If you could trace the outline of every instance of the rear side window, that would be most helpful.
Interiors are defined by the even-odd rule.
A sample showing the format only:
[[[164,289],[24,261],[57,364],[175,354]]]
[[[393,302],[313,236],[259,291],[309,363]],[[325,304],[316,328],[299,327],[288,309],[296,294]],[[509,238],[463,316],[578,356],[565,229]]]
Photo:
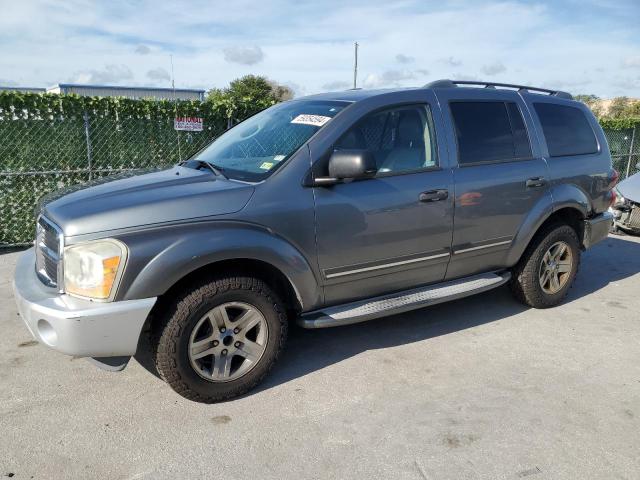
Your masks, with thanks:
[[[531,148],[522,116],[518,106],[513,102],[485,102],[463,101],[461,102],[452,102],[450,106],[455,126],[459,153],[459,164],[466,165],[489,162],[521,160],[531,158]]]
[[[535,110],[540,120],[549,151],[549,155],[553,157],[589,154],[597,153],[598,147],[595,135],[583,111],[575,107],[546,103],[534,103]]]

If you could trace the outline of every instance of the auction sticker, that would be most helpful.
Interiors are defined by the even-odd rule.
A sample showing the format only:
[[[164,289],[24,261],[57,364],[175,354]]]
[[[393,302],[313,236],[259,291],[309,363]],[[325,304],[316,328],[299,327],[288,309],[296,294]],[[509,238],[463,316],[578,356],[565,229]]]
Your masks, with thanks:
[[[332,117],[318,115],[306,114],[301,114],[294,118],[290,123],[297,124],[302,124],[320,127],[327,123]]]

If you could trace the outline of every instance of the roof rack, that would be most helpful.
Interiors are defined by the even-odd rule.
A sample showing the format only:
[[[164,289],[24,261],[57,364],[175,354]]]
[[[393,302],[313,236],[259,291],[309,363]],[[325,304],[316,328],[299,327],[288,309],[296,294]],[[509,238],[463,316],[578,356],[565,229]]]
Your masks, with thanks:
[[[567,92],[542,88],[521,85],[501,83],[477,81],[464,81],[443,79],[431,82],[425,85],[425,88],[454,88],[460,85],[464,85],[483,86],[483,88],[491,88],[493,89],[497,87],[514,88],[520,91],[528,92],[526,91],[540,92],[561,98],[573,100],[573,96]]]

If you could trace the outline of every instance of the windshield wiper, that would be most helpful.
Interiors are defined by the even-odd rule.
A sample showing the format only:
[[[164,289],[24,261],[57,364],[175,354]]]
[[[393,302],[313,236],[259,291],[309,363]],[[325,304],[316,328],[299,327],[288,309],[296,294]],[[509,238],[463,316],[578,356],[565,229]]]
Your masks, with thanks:
[[[191,161],[196,162],[197,162],[199,166],[204,166],[210,169],[216,176],[220,176],[228,180],[228,177],[222,172],[224,172],[224,168],[222,167],[206,161],[197,159],[192,160],[186,161],[181,163],[181,165]]]

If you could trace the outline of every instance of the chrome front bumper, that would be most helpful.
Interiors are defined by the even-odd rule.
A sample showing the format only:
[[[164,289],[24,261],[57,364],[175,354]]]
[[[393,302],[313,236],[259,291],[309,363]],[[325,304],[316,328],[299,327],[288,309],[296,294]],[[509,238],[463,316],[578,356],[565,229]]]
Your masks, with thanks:
[[[58,293],[56,289],[47,287],[38,280],[35,270],[35,253],[33,247],[22,254],[17,263],[13,284],[14,294],[20,315],[34,338],[53,349],[66,354],[83,357],[105,357],[130,356],[135,354],[140,334],[146,319],[157,299],[155,298],[104,303],[85,300]]]

